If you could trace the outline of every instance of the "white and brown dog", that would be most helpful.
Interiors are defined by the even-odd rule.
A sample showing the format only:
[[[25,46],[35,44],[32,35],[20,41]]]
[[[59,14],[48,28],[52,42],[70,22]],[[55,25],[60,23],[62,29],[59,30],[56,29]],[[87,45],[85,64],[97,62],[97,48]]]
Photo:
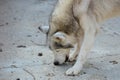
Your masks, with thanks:
[[[49,46],[52,51],[53,51],[55,59],[54,60],[54,64],[57,65],[62,64],[69,59],[71,61],[75,60],[76,59],[74,66],[66,71],[66,75],[78,75],[82,68],[88,54],[93,45],[95,37],[98,31],[99,27],[99,23],[103,21],[112,17],[119,16],[120,14],[120,0],[58,0],[58,1],[54,10],[50,18],[50,26],[48,32],[47,30],[45,30],[49,28],[44,29],[46,28],[44,27],[40,27],[40,29],[44,32],[46,32],[48,36]],[[74,52],[70,53],[71,49],[71,48],[75,48]],[[76,58],[77,55],[77,60]]]

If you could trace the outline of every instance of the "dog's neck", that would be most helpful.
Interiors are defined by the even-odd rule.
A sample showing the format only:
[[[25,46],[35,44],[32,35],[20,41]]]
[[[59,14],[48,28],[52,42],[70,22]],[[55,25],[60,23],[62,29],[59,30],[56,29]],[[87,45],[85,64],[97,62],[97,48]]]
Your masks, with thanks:
[[[52,13],[53,19],[55,15],[55,18],[60,17],[57,19],[62,18],[63,18],[63,19],[68,17],[72,15],[72,9],[73,1],[75,0],[68,0],[70,1],[66,0],[58,0],[56,8],[54,10],[53,15]],[[58,15],[59,15],[59,16],[58,17]]]

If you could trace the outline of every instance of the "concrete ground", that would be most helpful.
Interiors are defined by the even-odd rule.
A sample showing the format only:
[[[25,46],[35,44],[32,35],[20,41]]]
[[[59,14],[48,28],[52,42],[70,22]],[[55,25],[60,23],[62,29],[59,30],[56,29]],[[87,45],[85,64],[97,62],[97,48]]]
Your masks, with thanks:
[[[93,48],[90,53],[89,57],[84,67],[79,76],[65,76],[64,72],[74,64],[72,63],[68,63],[64,65],[60,66],[54,66],[53,63],[53,55],[51,51],[45,46],[46,44],[46,35],[39,31],[38,27],[44,25],[48,25],[48,18],[56,2],[56,0],[0,0],[0,80],[120,80],[120,18],[116,18],[112,19],[101,25],[101,30],[99,34],[97,36],[96,41]]]

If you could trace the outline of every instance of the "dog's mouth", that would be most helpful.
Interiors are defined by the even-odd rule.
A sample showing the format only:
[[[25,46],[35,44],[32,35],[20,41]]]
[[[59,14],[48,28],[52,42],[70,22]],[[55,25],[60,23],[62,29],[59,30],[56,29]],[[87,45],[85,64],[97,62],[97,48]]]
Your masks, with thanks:
[[[66,62],[70,61],[69,60],[69,57],[67,55],[65,61]]]

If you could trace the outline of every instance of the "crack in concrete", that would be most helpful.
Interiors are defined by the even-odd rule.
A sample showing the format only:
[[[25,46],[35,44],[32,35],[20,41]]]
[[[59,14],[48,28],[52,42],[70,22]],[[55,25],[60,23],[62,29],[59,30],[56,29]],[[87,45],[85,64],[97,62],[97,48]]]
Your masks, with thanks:
[[[120,54],[114,54],[112,55],[108,55],[97,57],[92,58],[88,58],[88,59],[92,59],[101,58],[114,56],[120,56]]]
[[[4,69],[11,68],[19,68],[30,67],[37,66],[44,65],[44,63],[42,64],[38,64],[34,65],[36,64],[30,65],[29,64],[27,65],[22,66],[12,65],[4,67],[0,67],[0,69]],[[48,66],[50,64],[49,62]]]
[[[7,67],[1,67],[0,69],[12,68],[21,68],[16,66],[16,65],[11,65]]]
[[[34,45],[41,46],[47,46],[47,43],[43,44],[36,43],[32,40],[30,40]]]
[[[33,80],[36,80],[35,76],[30,72],[27,70],[23,68],[20,69],[24,69],[22,70],[26,72],[33,77]],[[19,68],[21,67],[14,66],[10,67],[12,66],[8,67],[6,67],[0,68],[0,69],[13,68]]]
[[[23,68],[23,70],[33,77],[33,80],[36,80],[35,76],[30,72],[27,70]]]

